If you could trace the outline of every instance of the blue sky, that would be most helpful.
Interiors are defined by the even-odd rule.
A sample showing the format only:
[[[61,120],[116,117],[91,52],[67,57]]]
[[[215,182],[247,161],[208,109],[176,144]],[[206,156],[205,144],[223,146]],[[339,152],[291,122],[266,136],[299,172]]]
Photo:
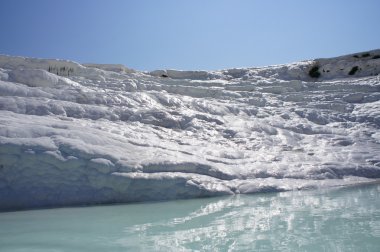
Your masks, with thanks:
[[[349,1],[345,0],[321,0],[317,1],[295,0],[134,0],[64,0],[60,1],[48,0],[0,0],[0,54],[5,54],[44,58],[60,58],[73,60],[82,63],[88,62],[101,63],[120,63],[137,70],[150,70],[166,68],[179,69],[217,69],[278,64],[319,57],[328,57],[380,48],[380,34],[379,30],[380,18],[380,1],[374,0]]]

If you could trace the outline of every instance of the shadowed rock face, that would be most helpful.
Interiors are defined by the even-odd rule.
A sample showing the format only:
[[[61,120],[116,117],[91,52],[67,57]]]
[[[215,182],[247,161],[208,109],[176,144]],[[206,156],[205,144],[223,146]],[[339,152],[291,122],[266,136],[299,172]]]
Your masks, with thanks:
[[[212,196],[226,194],[294,190],[367,182],[380,177],[380,81],[378,77],[380,58],[347,56],[261,68],[235,69],[216,71],[188,71],[162,70],[149,73],[134,71],[118,65],[89,64],[85,66],[70,61],[30,59],[17,57],[0,56],[0,210],[7,209],[139,201]],[[316,63],[319,67],[320,77],[316,79],[309,76],[309,71]],[[61,76],[48,71],[52,69],[70,69],[70,76]],[[354,74],[349,74],[354,66],[359,66]],[[380,51],[370,51],[371,56],[377,55]]]

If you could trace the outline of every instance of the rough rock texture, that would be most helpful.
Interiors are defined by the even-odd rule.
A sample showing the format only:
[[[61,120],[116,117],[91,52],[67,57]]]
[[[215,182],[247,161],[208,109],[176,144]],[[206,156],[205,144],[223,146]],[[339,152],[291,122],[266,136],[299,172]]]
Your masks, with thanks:
[[[227,194],[306,189],[366,182],[380,177],[380,58],[380,50],[329,59],[321,59],[284,65],[260,68],[232,69],[216,71],[192,71],[160,70],[149,73],[134,71],[118,65],[89,64],[85,66],[70,61],[34,59],[18,57],[0,56],[0,210],[53,206],[76,205],[210,196]],[[310,76],[310,70],[317,66],[318,78]]]

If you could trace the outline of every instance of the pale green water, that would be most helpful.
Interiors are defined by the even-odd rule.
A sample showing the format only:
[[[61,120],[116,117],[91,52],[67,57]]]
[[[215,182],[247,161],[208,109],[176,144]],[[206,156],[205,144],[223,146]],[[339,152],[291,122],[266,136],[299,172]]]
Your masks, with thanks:
[[[110,206],[54,209],[18,212],[0,213],[0,251],[172,251],[198,250],[203,251],[354,251],[380,251],[380,184],[320,191],[293,192],[235,196],[218,198]]]

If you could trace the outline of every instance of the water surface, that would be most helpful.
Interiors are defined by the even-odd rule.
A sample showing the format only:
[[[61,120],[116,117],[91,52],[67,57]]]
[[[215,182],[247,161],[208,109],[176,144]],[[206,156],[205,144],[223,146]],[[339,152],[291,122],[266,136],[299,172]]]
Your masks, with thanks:
[[[53,209],[0,213],[0,251],[164,251],[332,251],[380,251],[380,184],[322,190],[244,195],[214,198],[122,205]]]

